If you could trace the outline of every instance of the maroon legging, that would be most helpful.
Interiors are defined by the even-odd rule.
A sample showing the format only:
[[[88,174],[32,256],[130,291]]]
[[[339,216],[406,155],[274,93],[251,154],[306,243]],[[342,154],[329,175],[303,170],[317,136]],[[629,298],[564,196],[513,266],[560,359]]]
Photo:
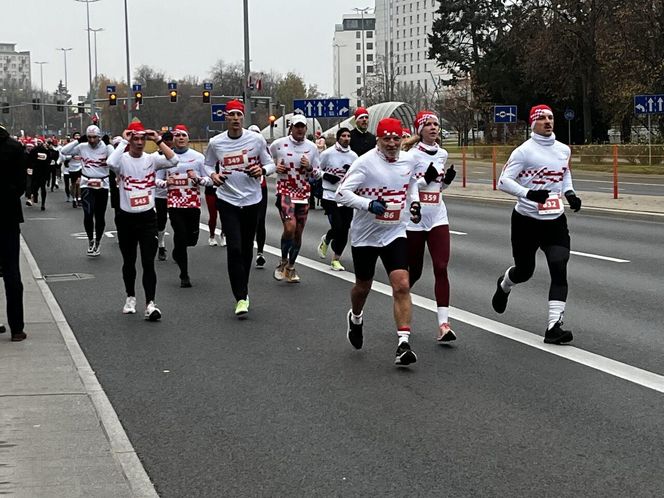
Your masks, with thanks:
[[[217,199],[216,194],[205,194],[206,205],[207,205],[209,216],[208,222],[209,232],[209,237],[212,238],[215,236],[215,232],[217,223],[217,218],[218,214],[216,205]]]
[[[439,225],[428,231],[407,231],[409,266],[409,277],[411,289],[422,275],[425,243],[428,247],[432,259],[435,281],[434,289],[436,301],[439,307],[448,307],[450,298],[450,288],[447,269],[450,255],[450,238],[449,225]]]

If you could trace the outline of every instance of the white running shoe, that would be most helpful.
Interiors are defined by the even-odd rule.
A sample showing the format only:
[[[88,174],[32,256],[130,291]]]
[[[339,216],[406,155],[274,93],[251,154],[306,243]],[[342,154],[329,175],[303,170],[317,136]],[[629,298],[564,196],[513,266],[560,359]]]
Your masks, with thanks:
[[[280,281],[284,280],[285,276],[285,269],[287,262],[285,261],[281,261],[274,271],[273,276],[276,280]]]
[[[208,245],[211,247],[218,246],[218,243],[215,237],[213,236],[211,237],[210,237],[208,241]]]
[[[89,256],[93,256],[94,249],[95,243],[93,240],[89,240],[88,247],[86,253]]]
[[[136,312],[136,298],[132,296],[126,297],[126,301],[122,311],[124,315],[125,314],[135,314]]]
[[[101,241],[97,242],[95,242],[93,248],[92,252],[90,255],[90,256],[95,257],[100,256],[101,252],[100,249]]]
[[[220,235],[220,246],[222,247],[226,247],[227,244],[225,235],[223,233],[221,234]]]
[[[161,319],[161,311],[157,307],[153,301],[151,301],[146,305],[145,316],[145,320],[152,321],[157,321]]]

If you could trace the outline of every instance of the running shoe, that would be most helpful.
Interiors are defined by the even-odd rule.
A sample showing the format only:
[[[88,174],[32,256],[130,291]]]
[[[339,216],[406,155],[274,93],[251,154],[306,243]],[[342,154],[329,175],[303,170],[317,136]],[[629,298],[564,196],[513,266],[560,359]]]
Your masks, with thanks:
[[[11,335],[11,341],[14,342],[19,342],[24,340],[27,338],[27,334],[24,332],[13,332]]]
[[[25,203],[26,206],[32,206],[33,204],[31,200],[27,199]]]
[[[222,233],[220,236],[220,246],[222,247],[226,247],[227,244],[225,235]]]
[[[454,332],[450,327],[449,323],[444,323],[440,325],[438,334],[437,339],[438,342],[450,342],[456,340],[456,336]]]
[[[247,314],[249,310],[249,300],[247,299],[242,300],[242,299],[237,301],[235,309],[235,315],[239,317],[243,316]]]
[[[326,240],[326,235],[323,235],[320,240],[320,242],[317,248],[317,250],[318,254],[321,259],[325,259],[328,251],[329,245]]]
[[[124,315],[125,314],[135,314],[136,312],[136,298],[132,296],[126,298],[126,301],[122,311]]]
[[[408,342],[403,342],[398,345],[396,352],[395,365],[408,365],[417,361],[417,355],[412,351]]]
[[[300,282],[300,278],[295,268],[295,267],[290,268],[286,267],[284,273],[285,278],[286,278],[289,283],[298,283]]]
[[[166,261],[167,259],[167,251],[165,247],[159,247],[158,250],[158,260],[161,261]]]
[[[145,320],[152,321],[157,321],[161,319],[161,311],[156,307],[155,302],[151,301],[147,304],[144,316]]]
[[[6,332],[6,328],[4,324],[0,324],[0,334]]]
[[[266,263],[266,261],[262,253],[257,253],[257,255],[255,263],[255,267],[258,269],[263,269]]]
[[[330,267],[332,270],[339,271],[345,271],[345,267],[341,264],[339,260],[332,260],[331,263]]]
[[[504,291],[501,286],[504,277],[502,276],[498,278],[496,290],[493,296],[492,301],[492,306],[494,310],[498,313],[502,313],[506,310],[509,294]]]
[[[273,276],[276,280],[280,281],[284,280],[285,276],[285,272],[286,262],[282,261],[276,268],[274,271]]]
[[[72,206],[73,208],[77,208],[77,201],[75,198],[72,202]]]
[[[101,252],[100,249],[101,241],[94,243],[93,250],[90,256],[95,257],[100,256]]]
[[[181,281],[180,286],[182,288],[192,288],[192,285],[189,276],[184,276],[186,277],[181,277]]]
[[[209,237],[208,244],[211,247],[218,246],[218,243],[215,237],[213,236],[211,237]]]
[[[93,240],[89,240],[89,244],[86,253],[89,256],[93,256],[95,242]]]
[[[563,321],[558,321],[552,328],[547,330],[545,334],[544,342],[548,344],[555,344],[557,345],[569,343],[573,340],[573,335],[571,331],[565,330],[562,329]]]
[[[361,349],[363,345],[363,323],[357,324],[352,323],[352,310],[349,310],[347,314],[347,338],[351,345],[356,349]]]

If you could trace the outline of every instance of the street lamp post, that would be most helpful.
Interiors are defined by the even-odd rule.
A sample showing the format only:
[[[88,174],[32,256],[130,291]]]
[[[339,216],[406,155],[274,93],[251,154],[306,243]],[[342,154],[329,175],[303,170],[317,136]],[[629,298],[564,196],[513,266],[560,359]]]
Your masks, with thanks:
[[[337,75],[337,98],[341,98],[342,94],[340,84],[340,48],[345,47],[346,47],[346,45],[336,44],[336,42],[333,46],[337,51],[337,65],[336,69]]]
[[[130,58],[129,41],[128,11],[127,0],[124,0],[125,26],[125,34],[126,56],[126,74],[127,96],[126,106],[127,112],[127,125],[128,127],[132,119],[131,112],[131,106],[129,100],[129,92],[131,88]]]
[[[90,17],[89,4],[100,0],[76,0],[74,1],[85,3],[86,5],[87,29],[88,58],[89,66],[89,99],[91,114],[95,113],[94,112],[94,96],[93,92],[92,69],[92,54],[91,50],[90,25]]]
[[[45,61],[37,62],[36,60],[34,63],[40,65],[41,93],[40,101],[41,115],[41,121],[42,135],[46,135],[45,122],[44,90],[43,69],[43,65],[49,63]]]
[[[362,105],[365,105],[365,99],[366,79],[366,70],[365,43],[365,32],[364,15],[370,10],[370,6],[362,9],[358,8],[351,9],[361,14],[361,33],[362,67],[362,88],[363,88],[361,101]]]
[[[246,127],[250,126],[252,121],[251,98],[250,100],[251,90],[249,81],[250,75],[250,57],[249,34],[249,15],[248,0],[243,0],[244,26],[244,73],[245,83],[244,81],[245,95],[244,103],[245,109],[245,117],[244,121]]]
[[[94,86],[96,90],[98,82],[98,70],[97,47],[97,33],[104,30],[104,28],[89,28],[89,31],[93,33],[94,41]]]
[[[69,133],[69,114],[68,97],[69,99],[68,90],[69,92],[68,85],[67,60],[67,52],[72,50],[72,48],[58,48],[57,50],[62,51],[64,56],[64,67],[65,89],[65,132],[68,137]]]

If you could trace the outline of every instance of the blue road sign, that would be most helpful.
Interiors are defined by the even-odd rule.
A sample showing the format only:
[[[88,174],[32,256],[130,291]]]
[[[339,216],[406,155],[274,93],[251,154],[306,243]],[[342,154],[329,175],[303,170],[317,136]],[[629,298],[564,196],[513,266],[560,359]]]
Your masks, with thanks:
[[[213,89],[213,84],[211,83],[205,83],[203,84],[204,90],[212,91]]]
[[[169,82],[168,85],[168,90],[177,90],[177,83],[175,82]]]
[[[293,101],[295,113],[299,113],[309,118],[331,118],[348,117],[350,109],[349,103],[349,99],[303,99]]]
[[[108,93],[112,93],[116,91],[116,86],[114,85],[107,85],[106,88],[106,92]]]
[[[494,123],[515,123],[517,120],[517,106],[513,105],[495,105],[494,108]]]
[[[573,109],[569,109],[569,108],[564,111],[564,118],[569,121],[573,120],[575,117],[575,112]]]
[[[635,114],[664,114],[664,94],[654,94],[652,95],[638,95],[634,96],[634,110]]]
[[[132,87],[132,91],[136,92],[141,91],[142,87],[142,85],[140,84],[133,84]]]
[[[211,104],[211,120],[214,122],[218,122],[225,121],[225,114],[226,104]]]

